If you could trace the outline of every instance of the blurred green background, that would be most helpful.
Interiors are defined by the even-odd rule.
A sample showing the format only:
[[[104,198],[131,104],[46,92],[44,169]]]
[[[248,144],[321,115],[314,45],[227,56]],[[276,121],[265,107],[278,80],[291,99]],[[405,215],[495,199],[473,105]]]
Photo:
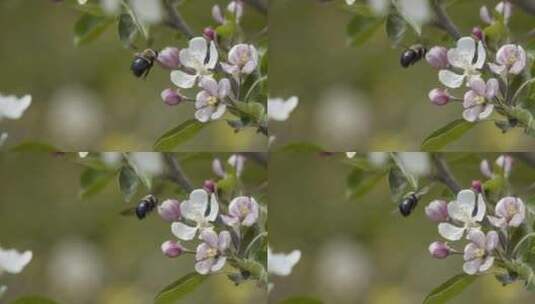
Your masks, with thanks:
[[[123,48],[118,38],[116,24],[112,24],[103,36],[89,44],[78,48],[73,45],[73,27],[81,13],[66,4],[51,1],[19,0],[1,0],[0,5],[0,38],[2,42],[0,49],[0,94],[32,94],[33,104],[20,121],[1,121],[1,129],[10,132],[8,144],[13,145],[25,141],[47,142],[67,151],[78,151],[82,150],[103,151],[115,150],[132,151],[150,150],[157,137],[182,122],[193,117],[193,106],[189,103],[170,108],[160,100],[160,91],[173,86],[169,79],[169,72],[156,65],[146,80],[136,79],[129,70],[134,52]],[[237,134],[223,121],[218,121],[208,127],[192,140],[178,148],[182,151],[266,151],[267,139],[252,129]],[[227,5],[225,0],[204,0],[200,1],[187,1],[182,7],[182,13],[195,32],[199,34],[203,27],[216,25],[211,16],[211,6],[216,3]],[[182,47],[186,45],[184,39],[179,40],[175,32],[166,28],[153,28],[154,48],[159,49],[169,45]],[[244,27],[254,31],[265,27],[266,20],[253,9],[247,8],[243,20]]]
[[[39,295],[46,296],[62,304],[143,304],[152,303],[152,299],[161,289],[185,274],[194,271],[194,258],[188,255],[172,259],[165,257],[160,250],[161,242],[174,239],[168,223],[161,220],[156,212],[141,222],[133,217],[120,216],[119,212],[136,203],[124,203],[115,178],[101,193],[82,201],[78,197],[80,172],[85,168],[69,159],[77,159],[76,155],[57,156],[45,154],[1,153],[0,158],[0,183],[2,187],[2,197],[0,201],[0,246],[5,249],[32,250],[35,257],[22,273],[16,275],[4,274],[0,277],[0,282],[9,288],[1,303],[8,303],[15,298],[25,295]],[[264,303],[266,298],[264,291],[250,281],[236,288],[224,275],[216,275],[211,277],[180,303]],[[205,178],[213,178],[211,167],[212,154],[197,154],[181,164],[195,186],[199,188]],[[266,170],[248,161],[243,175],[249,189],[266,180]],[[183,199],[183,195],[175,195],[169,187],[158,198],[174,198]],[[265,202],[263,193],[257,191],[259,202]],[[136,198],[147,195],[140,190]],[[229,156],[217,154],[223,161]],[[187,154],[177,154],[180,159]]]
[[[422,198],[411,217],[403,218],[392,201],[385,178],[369,193],[359,200],[348,200],[346,196],[346,178],[353,167],[344,162],[346,155],[340,154],[330,157],[309,154],[273,153],[271,160],[269,178],[270,218],[270,245],[275,252],[296,250],[302,250],[302,258],[289,277],[278,277],[274,280],[275,286],[270,295],[270,303],[278,303],[281,299],[298,295],[310,296],[322,299],[324,303],[349,304],[361,303],[374,304],[407,304],[420,303],[431,290],[462,271],[462,256],[452,256],[444,260],[433,259],[428,252],[429,243],[440,239],[436,225],[426,218],[423,208],[433,199],[440,198],[443,189],[437,188]],[[488,304],[511,303],[534,303],[535,294],[526,292],[520,282],[503,288],[490,274],[479,279],[450,303],[484,303]],[[446,157],[454,174],[464,188],[468,188],[472,179],[484,179],[479,170],[479,161],[484,157],[493,163],[498,154],[471,154],[449,153]],[[533,183],[534,169],[517,159],[511,175],[512,184],[516,186],[515,193]]]
[[[459,104],[452,103],[440,108],[431,104],[427,96],[428,92],[439,85],[437,72],[424,62],[403,70],[398,63],[402,49],[393,49],[388,42],[383,28],[378,29],[372,38],[361,48],[350,47],[347,43],[346,27],[353,15],[343,9],[346,1],[340,0],[327,1],[313,0],[270,0],[270,51],[271,55],[270,78],[271,96],[286,97],[297,95],[300,99],[300,104],[290,120],[284,124],[274,123],[270,126],[278,138],[277,145],[298,141],[308,141],[319,144],[332,151],[368,151],[373,150],[418,151],[423,140],[435,130],[456,119],[461,118],[462,108]],[[517,129],[503,136],[491,121],[477,126],[460,140],[447,146],[450,151],[520,151],[535,148],[535,141]],[[473,26],[483,25],[479,18],[479,8],[483,3],[493,8],[498,1],[480,0],[458,1],[449,12],[452,18],[460,27],[463,33],[470,33]],[[510,25],[515,33],[525,33],[535,26],[535,19],[516,9]],[[406,39],[405,44],[409,46],[414,39]],[[423,34],[430,34],[430,28],[426,27]]]

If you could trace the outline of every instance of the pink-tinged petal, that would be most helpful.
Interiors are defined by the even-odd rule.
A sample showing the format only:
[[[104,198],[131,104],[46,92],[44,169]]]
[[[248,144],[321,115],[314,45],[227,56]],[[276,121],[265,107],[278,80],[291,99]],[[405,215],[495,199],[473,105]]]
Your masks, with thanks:
[[[468,261],[464,263],[463,267],[463,271],[468,274],[471,275],[476,274],[478,271],[482,263],[480,259],[475,259],[477,260]]]
[[[520,74],[525,67],[526,65],[526,53],[524,49],[520,46],[518,44],[517,49],[517,59],[513,64],[509,70],[510,73],[516,75]]]
[[[208,99],[211,97],[208,92],[204,91],[200,91],[197,95],[196,97],[195,106],[196,109],[204,108],[204,107],[208,106]]]
[[[487,85],[485,93],[485,97],[488,99],[492,99],[493,98],[498,94],[499,88],[499,83],[497,79],[493,78],[492,78],[487,81]]]
[[[205,259],[207,260],[200,261],[195,264],[195,270],[200,274],[204,275],[208,274],[211,270],[214,260],[212,259]]]
[[[475,220],[479,222],[482,221],[486,213],[486,204],[483,197],[481,193],[480,192],[477,196],[477,211],[474,217]]]
[[[210,211],[207,217],[205,218],[209,221],[215,221],[218,215],[219,211],[219,204],[215,194],[212,193],[210,197]]]
[[[477,229],[470,229],[470,230],[467,235],[467,239],[474,243],[478,248],[485,248],[486,244],[486,239],[485,235],[481,230]]]
[[[195,236],[197,229],[196,227],[191,227],[180,222],[174,222],[171,226],[171,230],[174,235],[179,239],[184,240],[192,240]]]
[[[486,90],[486,85],[484,81],[480,78],[472,78],[474,79],[470,79],[469,84],[470,88],[477,93],[477,95],[481,96],[485,96]]]
[[[477,47],[477,59],[474,65],[477,69],[482,69],[486,60],[486,51],[484,46],[482,42],[480,41],[479,40]]]
[[[474,191],[468,189],[464,189],[464,190],[459,191],[457,195],[457,200],[456,200],[459,204],[464,210],[464,212],[468,212],[468,214],[471,214],[474,209],[476,205],[476,195]]]
[[[203,77],[200,81],[200,86],[211,96],[218,96],[218,85],[216,80],[215,80],[211,77]]]
[[[497,232],[495,231],[491,231],[487,233],[486,240],[485,248],[487,252],[491,252],[497,247],[499,242],[499,238]]]
[[[210,106],[207,106],[196,111],[195,114],[195,118],[199,121],[205,123],[209,121],[211,117],[214,110],[214,108]]]
[[[492,113],[494,108],[494,106],[493,104],[489,104],[487,103],[482,109],[481,113],[478,115],[478,119],[481,120],[488,118]]]
[[[230,82],[227,78],[223,78],[225,79],[220,80],[218,87],[218,91],[217,96],[220,98],[218,99],[223,99],[229,95],[231,90],[231,86]]]
[[[210,248],[218,248],[218,237],[217,233],[210,229],[206,229],[200,232],[200,239],[204,241]]]
[[[206,191],[202,189],[196,189],[190,193],[189,199],[185,201],[181,204],[181,212],[183,217],[190,220],[194,220],[194,221],[199,219],[199,217],[203,217],[208,205],[208,195]]]
[[[215,260],[211,267],[210,272],[216,272],[222,269],[224,266],[226,262],[226,257],[223,256],[216,259]]]
[[[222,11],[220,6],[218,5],[214,5],[212,8],[212,16],[215,21],[221,24],[225,23],[224,22],[224,19]]]
[[[171,72],[170,77],[171,75],[171,82],[177,86],[177,87],[184,88],[192,88],[195,84],[196,80],[198,76],[185,73],[185,72],[179,70]]]
[[[491,216],[489,216],[487,217],[490,223],[494,226],[498,228],[505,228],[507,224],[507,223],[505,219],[501,217],[499,218]]]
[[[495,258],[492,256],[490,256],[486,258],[480,266],[478,270],[480,272],[484,272],[488,270],[492,267]]]
[[[224,224],[231,227],[235,226],[239,224],[239,218],[231,216],[223,215],[221,215],[221,218]]]
[[[440,223],[438,227],[439,234],[446,239],[452,241],[460,240],[462,237],[464,232],[464,228],[460,228],[448,223]]]
[[[439,79],[441,83],[447,87],[452,88],[460,88],[463,83],[465,77],[464,75],[460,75],[448,70],[443,70],[439,71]]]
[[[472,107],[467,109],[463,111],[463,117],[466,121],[471,122],[475,122],[479,117],[480,112],[481,114],[482,108],[481,106],[474,106]]]
[[[222,163],[219,158],[215,158],[212,163],[212,169],[215,174],[220,177],[224,177],[225,175],[225,171],[223,167]]]
[[[222,252],[226,251],[230,246],[231,241],[231,237],[229,232],[227,231],[223,231],[219,234],[218,247],[219,251]]]
[[[181,49],[179,53],[179,62],[184,66],[190,68],[195,68],[199,65],[200,61],[199,63],[196,58],[189,49]]]
[[[215,43],[212,40],[210,43],[210,50],[209,59],[207,65],[206,65],[208,69],[214,69],[217,63],[219,58],[219,54],[216,47]]]
[[[224,71],[228,74],[233,75],[238,73],[239,71],[239,66],[235,65],[231,65],[226,63],[221,63],[221,66],[223,70]]]
[[[465,247],[463,257],[465,261],[473,260],[474,259],[478,257],[478,252],[481,248],[476,245],[477,244],[472,243],[468,243]]]
[[[243,203],[244,200],[247,200],[247,197],[240,196],[233,199],[229,205],[229,214],[230,214],[234,217],[240,217],[241,215],[241,207]]]
[[[211,120],[216,120],[222,117],[224,114],[226,110],[226,105],[221,103],[217,106],[217,108],[216,109],[211,116]]]
[[[490,162],[489,164],[488,160],[484,159],[480,164],[480,170],[482,174],[489,178],[492,178],[493,174],[490,167]]]
[[[199,63],[204,63],[207,56],[207,43],[205,38],[201,37],[197,37],[192,39],[189,41],[189,45],[188,52],[189,50],[191,56]]]
[[[476,105],[477,104],[476,99],[477,99],[479,95],[474,91],[473,90],[469,90],[464,94],[463,105],[464,108],[470,108]]]
[[[493,63],[489,63],[488,65],[491,71],[496,74],[501,76],[505,74],[506,70],[506,66],[504,65],[498,65]]]
[[[202,243],[197,246],[195,258],[198,261],[205,260],[209,255],[208,253],[211,248],[208,244],[204,243]]]
[[[257,63],[256,62],[251,60],[252,61],[248,61],[243,67],[241,71],[244,74],[251,74],[256,69],[257,65]]]

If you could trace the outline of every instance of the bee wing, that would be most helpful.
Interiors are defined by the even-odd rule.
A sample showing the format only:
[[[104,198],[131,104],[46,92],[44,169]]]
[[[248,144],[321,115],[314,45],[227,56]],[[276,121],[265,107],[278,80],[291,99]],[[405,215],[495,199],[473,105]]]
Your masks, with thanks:
[[[124,210],[120,212],[121,215],[126,216],[136,216],[136,208],[134,207],[130,208]]]

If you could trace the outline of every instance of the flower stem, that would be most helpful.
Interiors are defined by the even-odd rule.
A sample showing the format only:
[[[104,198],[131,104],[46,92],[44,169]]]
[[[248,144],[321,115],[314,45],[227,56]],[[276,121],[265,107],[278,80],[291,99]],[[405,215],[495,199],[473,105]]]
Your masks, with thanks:
[[[513,97],[512,96],[512,101],[515,102],[518,98],[522,90],[528,86],[531,83],[535,82],[535,78],[531,78],[523,83],[517,90]]]
[[[171,172],[171,179],[178,184],[185,190],[189,192],[193,191],[193,187],[189,179],[185,174],[182,169],[179,163],[176,159],[174,155],[170,153],[165,153],[164,156],[165,160],[169,167]]]
[[[254,244],[259,240],[267,236],[268,234],[267,232],[263,232],[263,233],[258,234],[248,245],[244,252],[244,256],[247,256],[248,253],[251,249]]]
[[[194,36],[193,32],[189,26],[185,21],[175,6],[175,1],[171,0],[164,1],[164,6],[168,14],[169,20],[167,21],[167,25],[179,31],[189,39],[193,38]]]

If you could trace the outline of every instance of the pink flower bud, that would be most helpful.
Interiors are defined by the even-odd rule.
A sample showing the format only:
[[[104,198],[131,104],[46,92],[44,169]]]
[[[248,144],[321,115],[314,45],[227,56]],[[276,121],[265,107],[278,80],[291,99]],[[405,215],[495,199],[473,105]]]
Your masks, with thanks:
[[[179,49],[174,47],[166,47],[158,53],[157,61],[163,68],[172,69],[170,70],[176,69],[178,68],[180,64],[179,55]]]
[[[158,206],[158,212],[161,217],[165,220],[169,222],[174,222],[180,220],[181,214],[179,201],[172,199],[168,199]]]
[[[484,34],[480,27],[474,27],[472,30],[472,34],[477,40],[482,41],[484,40]]]
[[[211,41],[216,39],[216,33],[214,29],[210,27],[205,27],[203,31],[203,35],[207,40]]]
[[[447,54],[448,50],[444,47],[436,46],[434,47],[433,47],[427,52],[425,57],[427,62],[434,68],[437,69],[444,69],[448,67],[449,65]]]
[[[435,258],[439,259],[443,259],[450,255],[450,249],[444,242],[436,241],[432,243],[431,243],[428,249],[429,249],[430,254]]]
[[[216,189],[216,183],[212,180],[205,180],[203,184],[203,188],[209,193],[214,193]]]
[[[473,180],[471,184],[472,189],[476,192],[479,193],[483,192],[482,191],[482,184],[480,180]]]
[[[426,214],[429,219],[434,222],[439,223],[448,221],[449,216],[448,213],[447,206],[447,202],[443,200],[434,200],[426,206],[425,211]]]
[[[183,252],[184,248],[180,243],[176,241],[168,240],[161,245],[161,249],[164,254],[168,257],[173,258],[180,256]]]
[[[450,101],[451,97],[448,93],[446,89],[436,88],[429,92],[428,96],[431,102],[436,105],[444,105],[446,104]]]
[[[482,6],[480,9],[480,17],[482,21],[488,24],[491,24],[493,21],[490,13],[487,7],[486,6]]]
[[[174,89],[169,88],[162,91],[161,96],[162,99],[167,105],[171,106],[179,104],[182,100],[182,96],[178,93],[178,91]]]

